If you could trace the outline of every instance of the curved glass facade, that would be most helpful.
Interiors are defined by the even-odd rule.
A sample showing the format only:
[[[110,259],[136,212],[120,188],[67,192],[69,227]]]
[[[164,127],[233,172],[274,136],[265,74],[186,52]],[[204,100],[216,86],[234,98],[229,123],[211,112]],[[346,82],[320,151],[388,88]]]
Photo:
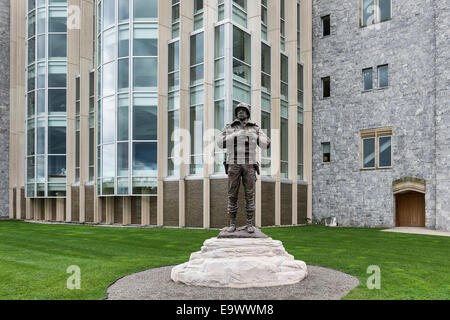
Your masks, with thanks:
[[[157,134],[158,120],[157,116],[158,64],[158,0],[100,0],[98,4],[98,53],[97,60],[98,82],[98,122],[97,193],[102,196],[139,195],[157,195]]]
[[[27,34],[26,67],[27,78],[26,85],[26,155],[26,197],[32,198],[41,197],[66,197],[66,122],[67,50],[67,0],[27,0]]]

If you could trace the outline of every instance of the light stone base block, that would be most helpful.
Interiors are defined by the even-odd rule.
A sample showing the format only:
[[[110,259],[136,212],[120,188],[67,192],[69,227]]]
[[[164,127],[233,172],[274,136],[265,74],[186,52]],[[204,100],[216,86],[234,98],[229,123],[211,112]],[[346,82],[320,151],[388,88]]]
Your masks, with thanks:
[[[171,272],[171,279],[176,282],[183,283],[187,285],[209,287],[240,288],[266,287],[296,284],[307,276],[307,268],[305,262],[297,260],[291,255],[287,253],[280,241],[269,238],[255,239],[250,238],[228,239],[211,238],[205,241],[200,251],[191,254],[190,261],[174,267]]]

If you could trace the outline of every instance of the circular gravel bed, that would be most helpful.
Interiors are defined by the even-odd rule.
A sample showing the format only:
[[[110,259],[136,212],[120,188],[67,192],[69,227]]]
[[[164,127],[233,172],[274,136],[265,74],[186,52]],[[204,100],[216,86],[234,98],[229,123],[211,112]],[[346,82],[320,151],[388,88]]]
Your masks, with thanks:
[[[354,277],[336,270],[315,266],[307,265],[308,277],[296,284],[276,287],[241,289],[223,288],[213,288],[189,286],[173,282],[170,277],[172,266],[150,269],[123,277],[115,282],[107,288],[107,299],[114,300],[338,300],[359,284],[359,280]]]

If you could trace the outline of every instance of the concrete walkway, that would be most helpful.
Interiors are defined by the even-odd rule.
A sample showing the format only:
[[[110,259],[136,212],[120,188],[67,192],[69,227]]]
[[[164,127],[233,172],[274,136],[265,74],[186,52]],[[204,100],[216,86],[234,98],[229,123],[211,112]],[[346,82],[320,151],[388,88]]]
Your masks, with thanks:
[[[435,230],[425,228],[417,227],[394,227],[396,228],[386,229],[381,231],[392,232],[404,233],[413,234],[419,234],[426,235],[443,236],[450,237],[450,232]]]

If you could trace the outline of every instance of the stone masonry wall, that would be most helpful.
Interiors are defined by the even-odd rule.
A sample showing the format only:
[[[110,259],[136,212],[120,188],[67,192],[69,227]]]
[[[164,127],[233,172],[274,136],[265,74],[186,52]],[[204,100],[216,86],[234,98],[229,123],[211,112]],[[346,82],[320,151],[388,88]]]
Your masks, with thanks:
[[[10,0],[0,0],[0,217],[9,216],[9,67],[10,69],[9,60],[9,40],[10,26],[9,24]]]
[[[359,27],[359,0],[313,0],[313,219],[336,216],[339,226],[390,227],[395,226],[395,204],[392,188],[392,181],[405,177],[415,177],[426,179],[426,226],[433,228],[436,224],[435,206],[436,192],[434,176],[435,152],[434,99],[435,77],[434,0],[414,0],[392,1],[392,20],[362,28]],[[360,130],[393,126],[393,169],[360,171]],[[377,89],[377,66],[389,64],[389,88]],[[362,69],[373,67],[374,90],[363,92]],[[321,16],[331,14],[331,35],[321,38]],[[321,77],[331,76],[331,98],[322,99]],[[321,142],[331,142],[331,163],[322,163]],[[448,178],[448,161],[446,161],[447,173],[442,172]]]
[[[434,0],[436,18],[435,22],[436,30],[436,124],[436,144],[437,148],[436,159],[436,179],[437,183],[436,196],[436,228],[439,229],[450,231],[450,130],[450,73],[449,69],[450,57],[450,0]]]

